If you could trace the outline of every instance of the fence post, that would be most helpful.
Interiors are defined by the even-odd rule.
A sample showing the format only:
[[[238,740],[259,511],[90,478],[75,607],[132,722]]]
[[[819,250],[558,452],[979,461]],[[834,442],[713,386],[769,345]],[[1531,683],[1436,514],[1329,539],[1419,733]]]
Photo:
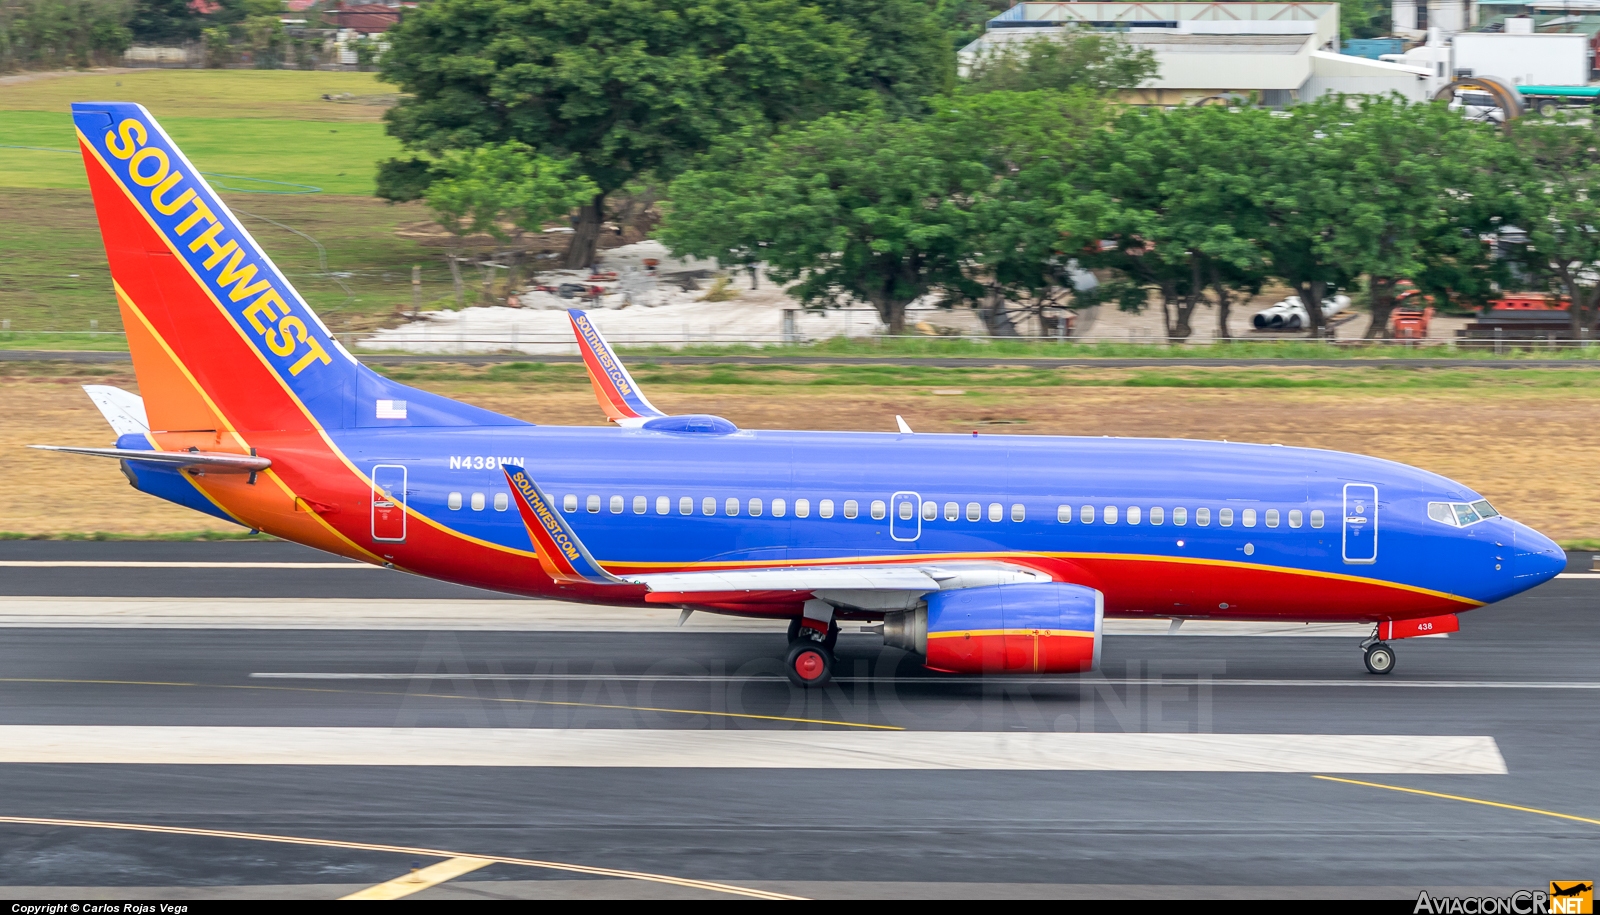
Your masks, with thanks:
[[[422,301],[421,276],[420,265],[413,265],[411,281],[412,285],[412,316],[417,316],[420,312]]]

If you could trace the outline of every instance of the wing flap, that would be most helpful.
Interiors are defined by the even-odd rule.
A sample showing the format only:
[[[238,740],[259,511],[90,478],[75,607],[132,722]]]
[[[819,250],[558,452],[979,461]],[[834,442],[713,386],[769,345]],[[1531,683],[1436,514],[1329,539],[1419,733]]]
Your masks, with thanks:
[[[808,592],[821,589],[846,590],[934,591],[939,589],[939,583],[917,567],[898,565],[863,565],[847,567],[791,567],[651,574],[630,576],[630,580],[646,585],[651,591],[686,593],[711,593],[791,591]]]

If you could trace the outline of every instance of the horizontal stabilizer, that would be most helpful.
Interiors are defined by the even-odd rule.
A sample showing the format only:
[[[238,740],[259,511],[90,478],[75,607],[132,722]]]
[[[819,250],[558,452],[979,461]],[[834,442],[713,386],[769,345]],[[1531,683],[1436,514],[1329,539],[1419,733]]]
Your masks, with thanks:
[[[32,445],[31,448],[85,455],[106,457],[182,467],[203,469],[215,473],[251,473],[267,469],[272,463],[270,459],[256,456],[217,452],[181,451],[176,452],[115,448],[92,448],[65,446]]]

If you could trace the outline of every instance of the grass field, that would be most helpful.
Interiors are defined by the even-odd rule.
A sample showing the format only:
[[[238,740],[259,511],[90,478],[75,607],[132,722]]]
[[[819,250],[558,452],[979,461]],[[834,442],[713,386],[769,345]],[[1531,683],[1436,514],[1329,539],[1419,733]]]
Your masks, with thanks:
[[[88,334],[121,331],[105,260],[68,109],[71,101],[92,98],[138,101],[150,109],[178,142],[334,331],[357,331],[377,326],[411,301],[411,266],[422,266],[426,303],[449,297],[452,286],[440,251],[394,234],[398,225],[426,221],[429,215],[418,205],[393,206],[372,197],[375,162],[398,152],[398,144],[384,134],[380,117],[393,92],[371,74],[282,71],[148,71],[47,75],[0,86],[0,144],[69,150],[65,153],[0,147],[0,315],[0,347],[55,349],[126,348],[119,337]],[[350,101],[323,101],[322,94],[355,96]]]
[[[1600,539],[1589,468],[1600,449],[1600,385],[1571,370],[1501,370],[1330,368],[1291,372],[1298,384],[1284,388],[1262,369],[1001,371],[847,368],[688,367],[643,365],[636,375],[657,405],[668,412],[709,412],[728,417],[742,427],[890,431],[899,413],[919,432],[1146,436],[1276,443],[1361,452],[1425,467],[1474,486],[1505,512],[1568,544]],[[7,405],[7,422],[0,427],[0,532],[40,535],[102,531],[122,536],[238,528],[131,491],[111,462],[27,450],[26,443],[105,445],[111,434],[78,385],[102,382],[137,389],[126,366],[0,363],[0,396]],[[551,424],[604,425],[581,366],[505,365],[479,369],[422,364],[388,372],[421,387],[531,421]],[[62,499],[63,480],[69,480],[73,498]]]

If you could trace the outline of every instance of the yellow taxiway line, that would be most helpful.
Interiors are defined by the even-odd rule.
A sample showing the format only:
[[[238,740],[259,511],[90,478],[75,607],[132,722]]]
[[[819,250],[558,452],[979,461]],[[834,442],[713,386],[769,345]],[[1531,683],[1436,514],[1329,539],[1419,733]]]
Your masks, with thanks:
[[[1441,793],[1418,789],[1322,775],[1314,775],[1315,779],[1382,789],[1436,798],[1444,799],[1540,815],[1596,825],[1600,825],[1600,820],[1552,811],[1463,796]]]
[[[491,860],[479,857],[458,856],[424,868],[414,869],[410,874],[343,896],[341,900],[388,900],[399,899],[495,863]]]
[[[780,893],[729,884],[650,873],[540,860],[491,855],[466,855],[459,852],[438,849],[210,829],[103,821],[5,816],[0,816],[0,824],[56,826],[234,839],[284,844],[383,852],[446,859],[468,859],[490,863],[501,863],[597,876],[651,882],[759,899],[790,900],[803,898]]]

